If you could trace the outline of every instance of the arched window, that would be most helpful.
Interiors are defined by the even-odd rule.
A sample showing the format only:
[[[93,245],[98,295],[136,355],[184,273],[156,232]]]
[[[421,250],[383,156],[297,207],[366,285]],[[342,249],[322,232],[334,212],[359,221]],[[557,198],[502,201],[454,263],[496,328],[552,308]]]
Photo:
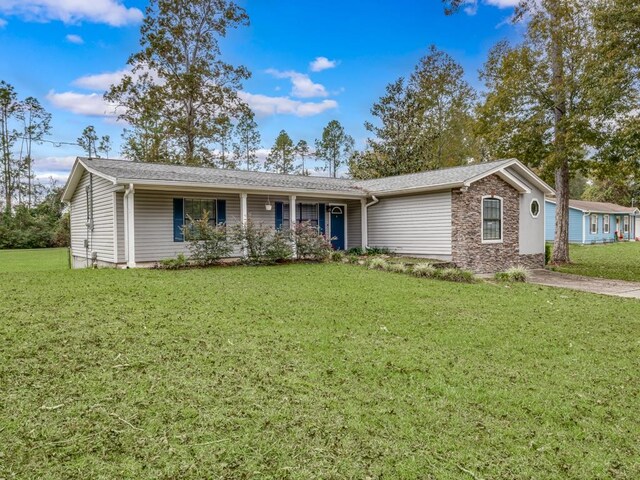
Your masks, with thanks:
[[[502,232],[502,216],[503,218],[502,198],[493,196],[491,197],[483,197],[482,202],[482,243],[497,243],[502,242],[503,237]]]

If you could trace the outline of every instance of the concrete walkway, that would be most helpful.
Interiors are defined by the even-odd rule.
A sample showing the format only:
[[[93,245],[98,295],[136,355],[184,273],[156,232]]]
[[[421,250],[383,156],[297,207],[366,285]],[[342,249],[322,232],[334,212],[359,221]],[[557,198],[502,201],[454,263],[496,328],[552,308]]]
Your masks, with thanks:
[[[606,295],[640,299],[640,283],[619,280],[615,280],[561,273],[548,270],[538,269],[532,271],[528,283],[571,289]]]

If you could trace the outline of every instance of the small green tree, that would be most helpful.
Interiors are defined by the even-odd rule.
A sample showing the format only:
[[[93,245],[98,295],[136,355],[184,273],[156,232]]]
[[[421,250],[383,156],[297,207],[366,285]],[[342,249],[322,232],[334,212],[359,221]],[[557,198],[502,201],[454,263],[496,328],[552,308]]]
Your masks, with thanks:
[[[310,175],[310,172],[306,164],[306,159],[312,155],[308,143],[304,140],[299,140],[295,147],[295,155],[300,159],[300,163],[298,168],[299,174],[306,176]]]
[[[77,140],[77,144],[83,149],[89,158],[94,158],[98,157],[97,149],[98,135],[96,134],[95,127],[89,124],[83,131],[81,135]]]
[[[98,144],[97,151],[104,153],[106,159],[107,157],[107,160],[112,149],[111,139],[109,135],[105,135],[101,137],[100,136],[99,146]]]
[[[256,151],[260,148],[261,136],[258,130],[258,126],[254,119],[254,114],[249,110],[241,116],[235,128],[235,133],[236,141],[233,146],[235,159],[239,164],[244,164],[247,170],[255,170],[258,164]]]
[[[316,157],[325,162],[324,170],[327,171],[330,177],[337,177],[337,172],[340,167],[345,164],[352,153],[354,148],[354,141],[352,137],[346,133],[342,125],[336,120],[331,120],[323,130],[322,139],[316,139],[315,145],[316,149]]]
[[[281,130],[270,152],[267,157],[265,164],[265,170],[283,174],[289,174],[294,172],[295,168],[294,164],[295,152],[294,143],[285,130]]]

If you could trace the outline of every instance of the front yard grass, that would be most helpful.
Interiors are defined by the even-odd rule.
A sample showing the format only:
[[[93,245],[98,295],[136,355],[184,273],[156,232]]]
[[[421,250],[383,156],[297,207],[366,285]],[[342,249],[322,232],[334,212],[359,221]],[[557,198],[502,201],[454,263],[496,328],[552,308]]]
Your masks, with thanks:
[[[178,478],[440,478],[640,478],[640,302],[528,285],[460,284],[422,279],[339,264],[223,268],[177,271],[131,270],[88,270],[8,271],[0,262],[0,478],[84,479],[89,478],[173,479]]]
[[[616,243],[593,245],[570,245],[570,252],[571,264],[552,268],[561,272],[596,277],[634,281],[640,282],[640,242],[621,242]]]

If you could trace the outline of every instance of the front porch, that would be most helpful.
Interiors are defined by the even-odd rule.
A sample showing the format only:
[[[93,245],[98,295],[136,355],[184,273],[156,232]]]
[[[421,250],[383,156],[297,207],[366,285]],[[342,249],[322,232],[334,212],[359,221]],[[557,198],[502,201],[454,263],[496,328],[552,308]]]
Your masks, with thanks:
[[[142,266],[182,254],[188,255],[188,244],[179,233],[187,215],[193,217],[194,213],[206,209],[215,219],[216,223],[223,223],[229,226],[246,225],[250,218],[255,223],[274,228],[289,228],[292,218],[296,223],[308,222],[316,226],[327,238],[331,238],[334,249],[345,250],[355,247],[365,247],[367,243],[366,199],[359,196],[348,197],[337,195],[301,195],[294,193],[287,194],[256,191],[238,192],[200,189],[162,190],[131,185],[123,192],[118,192],[116,219],[116,249],[119,253],[116,263],[124,267]],[[243,256],[243,251],[234,252],[235,258]]]

